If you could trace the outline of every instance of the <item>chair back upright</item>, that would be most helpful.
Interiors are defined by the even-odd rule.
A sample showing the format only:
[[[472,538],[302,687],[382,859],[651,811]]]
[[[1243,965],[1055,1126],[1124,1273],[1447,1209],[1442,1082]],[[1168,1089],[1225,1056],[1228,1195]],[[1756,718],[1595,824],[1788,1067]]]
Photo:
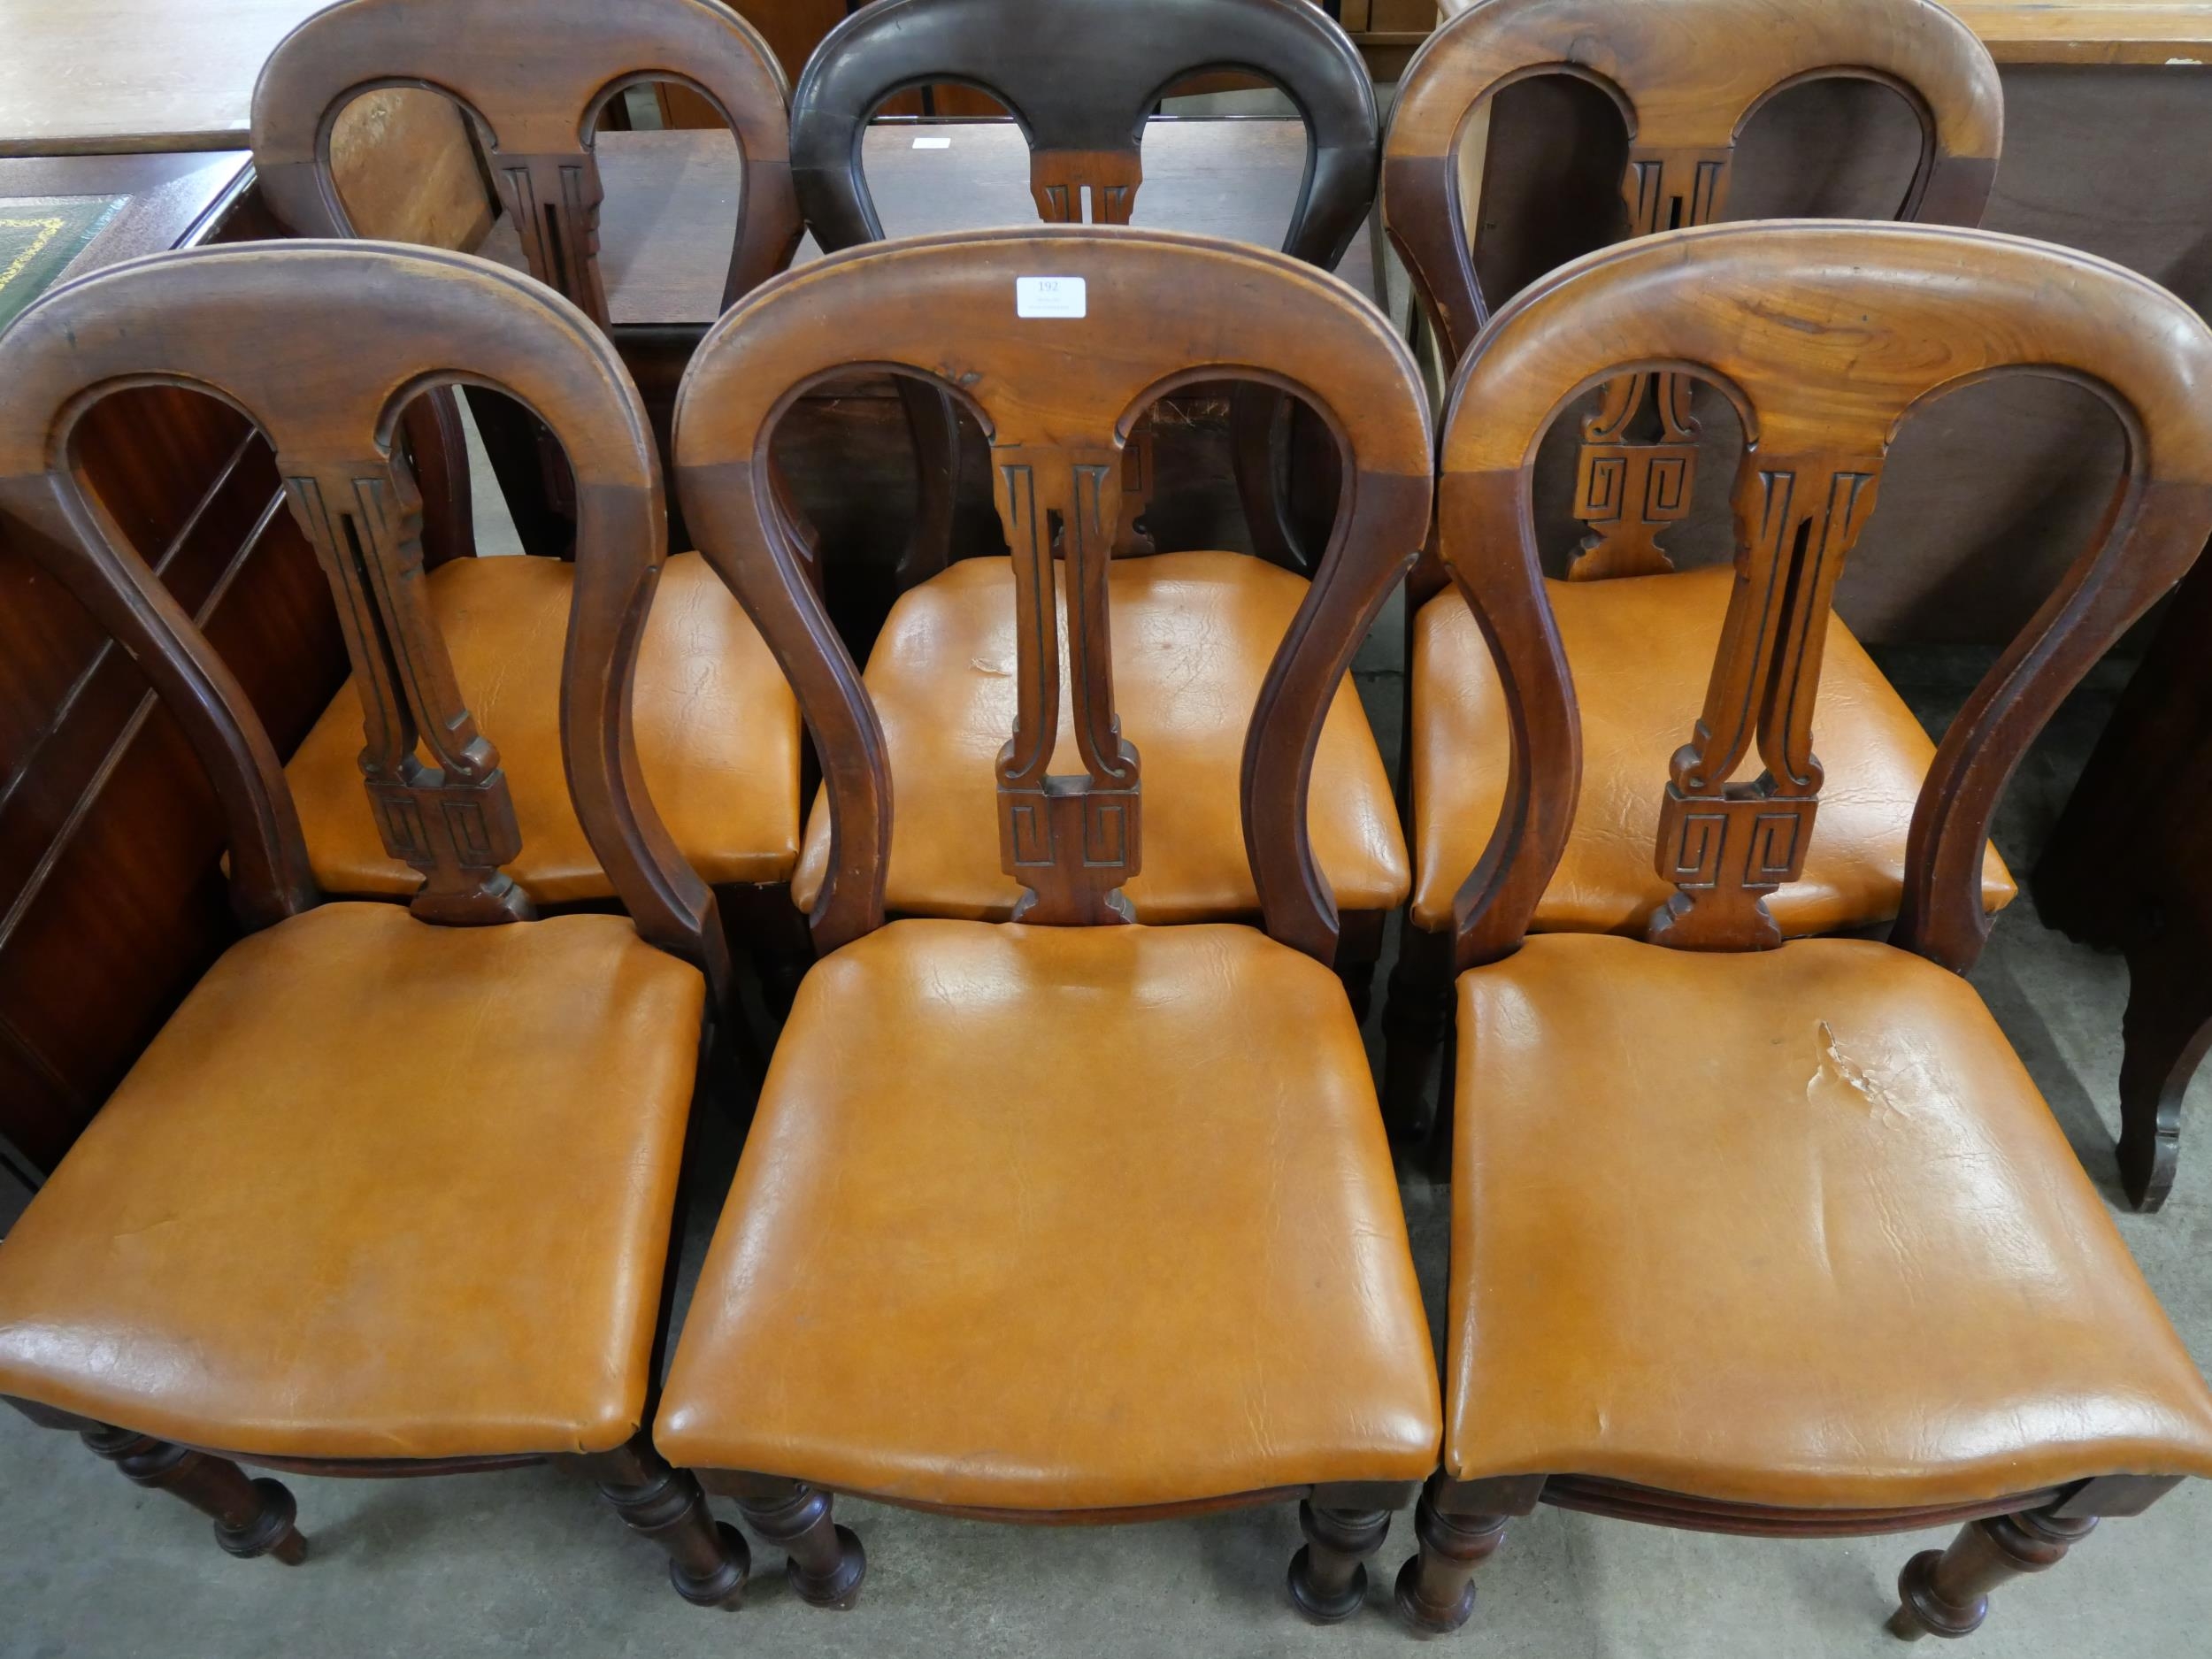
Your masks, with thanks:
[[[1455,902],[1455,958],[1463,970],[1517,949],[1564,848],[1575,810],[1581,760],[1574,689],[1538,563],[1530,486],[1538,442],[1564,405],[1624,369],[1700,378],[1735,405],[1746,441],[1733,489],[1736,575],[1701,717],[1671,758],[1654,855],[1658,875],[1677,890],[1647,920],[1652,941],[1695,949],[1767,949],[1782,942],[1764,895],[1801,875],[1822,791],[1812,725],[1833,588],[1874,504],[1889,446],[1907,419],[1947,392],[2011,371],[2059,376],[2086,388],[2109,405],[2127,436],[2127,459],[2098,534],[1981,683],[1947,731],[1916,803],[1894,942],[1964,972],[1987,937],[1979,873],[1995,803],[2028,744],[2085,671],[2187,570],[2212,530],[2212,329],[2149,279],[2083,253],[1993,234],[1875,222],[1769,221],[1671,233],[1600,250],[1531,287],[1494,319],[1463,362],[1448,406],[1440,465],[1438,545],[1497,663],[1513,745],[1510,773],[1496,830]],[[1755,749],[1763,771],[1740,780]]]
[[[666,535],[657,459],[641,401],[610,343],[578,309],[512,271],[466,256],[364,241],[232,245],[153,256],[111,267],[43,296],[0,338],[0,375],[11,390],[0,423],[0,514],[27,527],[25,543],[139,662],[193,741],[227,812],[234,907],[248,927],[263,926],[318,902],[296,810],[279,761],[245,692],[77,472],[72,453],[77,422],[104,394],[159,384],[218,396],[254,421],[273,447],[288,506],[329,579],[364,707],[365,787],[387,849],[423,874],[413,913],[445,925],[495,925],[529,916],[529,902],[501,868],[522,845],[498,752],[464,704],[423,577],[420,497],[396,434],[404,408],[419,396],[456,382],[488,387],[520,402],[561,441],[573,464],[580,534],[560,703],[569,790],[586,837],[642,937],[701,966],[718,996],[727,986],[726,949],[710,892],[679,856],[641,786],[627,701]]]
[[[1326,554],[1271,667],[1247,732],[1241,785],[1244,835],[1268,932],[1330,962],[1338,919],[1307,837],[1307,791],[1322,721],[1357,644],[1419,546],[1430,505],[1430,427],[1417,366],[1381,316],[1341,281],[1276,252],[1189,235],[1084,226],[916,238],[843,252],[774,280],[729,312],[703,342],[678,396],[677,485],[703,551],[739,594],[795,689],[820,757],[833,827],[829,866],[811,917],[818,949],[827,951],[881,925],[893,807],[882,732],[852,658],[828,623],[803,548],[773,488],[767,458],[775,422],[810,386],[857,368],[900,373],[964,405],[989,439],[997,508],[1012,552],[1018,719],[996,761],[1002,867],[1025,888],[1017,919],[1072,926],[1128,920],[1122,884],[1141,864],[1141,756],[1120,733],[1114,706],[1107,584],[1122,451],[1134,421],[1159,395],[1194,381],[1243,377],[1308,399],[1333,433],[1345,481]],[[1056,755],[1063,632],[1077,756]]]
[[[610,321],[597,234],[603,192],[593,145],[603,110],[626,88],[649,81],[676,81],[703,96],[733,133],[743,180],[723,299],[725,306],[789,262],[803,232],[789,168],[787,84],[773,52],[750,24],[717,0],[344,0],[302,21],[271,53],[255,86],[251,120],[256,173],[276,214],[302,236],[354,235],[331,173],[330,137],[339,114],[360,93],[380,87],[424,88],[449,96],[472,117],[531,273],[569,298],[603,328]]]
[[[1385,140],[1381,188],[1385,228],[1406,266],[1448,373],[1490,315],[1477,269],[1473,205],[1461,161],[1500,90],[1530,77],[1566,74],[1597,87],[1620,109],[1629,142],[1622,188],[1629,238],[1714,222],[1724,213],[1738,138],[1775,95],[1810,81],[1840,78],[1878,81],[1901,95],[1921,128],[1919,160],[1894,218],[1966,227],[1978,224],[1994,175],[2002,133],[2002,95],[1995,64],[1975,34],[1933,0],[1825,0],[1810,6],[1749,0],[1478,0],[1435,31],[1408,65]],[[1688,515],[1694,488],[1697,429],[1687,381],[1661,374],[1621,376],[1607,384],[1598,409],[1584,419],[1572,511],[1589,534],[1566,573],[1573,580],[1659,573],[1674,568],[1655,538]]]

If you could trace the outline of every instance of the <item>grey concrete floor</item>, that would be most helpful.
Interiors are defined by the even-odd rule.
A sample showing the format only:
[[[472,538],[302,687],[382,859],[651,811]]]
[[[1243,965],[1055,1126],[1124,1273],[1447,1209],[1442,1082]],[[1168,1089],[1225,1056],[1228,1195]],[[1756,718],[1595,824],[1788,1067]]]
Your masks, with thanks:
[[[838,1512],[864,1540],[872,1571],[859,1607],[841,1616],[804,1607],[783,1584],[778,1553],[757,1545],[749,1606],[735,1615],[691,1609],[668,1590],[658,1550],[628,1534],[583,1485],[544,1469],[399,1482],[291,1479],[313,1555],[301,1570],[221,1556],[200,1517],[171,1497],[138,1490],[75,1441],[0,1410],[0,1654],[13,1659],[75,1656],[615,1655],[1398,1655],[1410,1641],[1389,1614],[1388,1582],[1412,1546],[1402,1517],[1379,1557],[1366,1609],[1346,1626],[1315,1631],[1289,1610],[1281,1578],[1300,1536],[1290,1506],[1115,1529],[1021,1528],[943,1519],[845,1500]],[[1898,1567],[1945,1534],[1847,1541],[1755,1540],[1678,1532],[1544,1509],[1516,1527],[1483,1575],[1477,1621],[1446,1646],[1499,1655],[1875,1655],[1901,1651],[1882,1631]],[[2124,966],[2042,927],[2024,895],[2002,918],[1974,979],[2019,1049],[2193,1353],[2212,1357],[2212,1147],[2185,1143],[2179,1179],[2162,1214],[2139,1217],[2121,1199],[2112,1162]],[[2191,1484],[2139,1519],[2108,1522],[2054,1572],[2006,1587],[1970,1650],[1984,1658],[2212,1654],[2212,1490]],[[2105,719],[2121,675],[2105,668],[2071,701],[2024,765],[1999,818],[1999,846],[2025,872]],[[1941,730],[1985,664],[1977,652],[1877,653],[1931,730]],[[1401,1188],[1435,1333],[1442,1335],[1449,1192],[1409,1171]],[[1379,738],[1395,751],[1400,685],[1386,616],[1358,677]],[[695,1151],[700,1191],[719,1197],[738,1155],[737,1132],[713,1118]],[[718,1207],[707,1201],[695,1217],[678,1271],[687,1291]]]

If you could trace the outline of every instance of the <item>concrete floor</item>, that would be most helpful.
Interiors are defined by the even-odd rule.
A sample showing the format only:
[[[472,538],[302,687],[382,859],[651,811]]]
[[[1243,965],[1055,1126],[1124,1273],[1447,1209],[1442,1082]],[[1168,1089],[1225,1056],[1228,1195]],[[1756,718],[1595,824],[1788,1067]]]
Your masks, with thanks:
[[[1388,1583],[1412,1547],[1409,1517],[1400,1519],[1377,1560],[1367,1609],[1345,1626],[1316,1631],[1290,1611],[1281,1579],[1300,1537],[1291,1506],[1116,1529],[1030,1529],[948,1520],[845,1500],[837,1512],[865,1541],[872,1570],[858,1608],[841,1616],[802,1605],[783,1583],[778,1553],[757,1544],[749,1604],[734,1616],[692,1609],[668,1590],[658,1550],[628,1534],[584,1485],[543,1469],[406,1482],[291,1479],[313,1555],[301,1570],[223,1557],[199,1517],[173,1498],[136,1489],[75,1440],[0,1409],[0,1655],[6,1659],[315,1655],[1399,1655],[1410,1647],[1389,1610]],[[1694,1655],[1763,1659],[1901,1653],[1882,1630],[1900,1565],[1947,1534],[1820,1542],[1761,1541],[1666,1531],[1544,1509],[1516,1526],[1484,1574],[1476,1622],[1445,1646],[1497,1655]],[[2173,1196],[2157,1217],[2134,1216],[2121,1199],[2111,1157],[2125,968],[2041,927],[2026,896],[2004,916],[1974,979],[2021,1053],[2199,1362],[2212,1356],[2212,1148],[2186,1143]],[[2008,1586],[1969,1650],[1983,1658],[2212,1654],[2212,1487],[2185,1486],[2142,1518],[2108,1523],[2055,1571]],[[2106,667],[2069,703],[2027,762],[2000,815],[1997,840],[2016,872],[2027,872],[2102,724],[2122,676]],[[1932,732],[1942,729],[1985,664],[1976,652],[1917,650],[1877,654]],[[1401,1187],[1435,1333],[1442,1339],[1449,1192],[1409,1172]],[[1394,608],[1360,660],[1358,681],[1386,751],[1396,749],[1399,689]],[[699,1190],[719,1195],[737,1159],[737,1134],[715,1118],[696,1147]],[[698,1268],[717,1206],[703,1202],[680,1262],[680,1302]],[[512,549],[511,528],[487,518],[484,551]],[[480,472],[479,502],[498,496]]]

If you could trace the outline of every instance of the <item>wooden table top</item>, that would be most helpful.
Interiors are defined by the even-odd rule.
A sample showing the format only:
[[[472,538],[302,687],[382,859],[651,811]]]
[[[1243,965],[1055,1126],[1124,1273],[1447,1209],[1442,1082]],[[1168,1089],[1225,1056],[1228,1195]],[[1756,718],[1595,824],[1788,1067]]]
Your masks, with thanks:
[[[262,64],[281,36],[328,0],[0,0],[0,157],[239,149],[246,145],[251,91]]]
[[[1977,33],[1999,64],[2194,65],[2212,63],[2212,4],[2204,0],[1946,0],[1951,9]],[[1369,34],[1369,42],[1414,44],[1425,36],[1417,31],[1400,35]],[[1440,0],[1440,10],[1446,18],[1462,13],[1474,0]]]
[[[719,128],[601,134],[596,147],[606,197],[601,224],[602,266],[614,324],[705,324],[718,315],[737,206],[734,142]],[[1303,173],[1307,140],[1302,124],[1289,119],[1156,119],[1148,126],[1133,224],[1279,246]],[[887,235],[1008,225],[1036,226],[1025,142],[1011,121],[965,123],[882,122],[872,127],[864,142],[864,165]],[[1338,272],[1371,300],[1375,295],[1374,252],[1363,223]],[[511,226],[503,218],[477,251],[518,269],[523,262]],[[821,257],[810,235],[795,263]],[[917,149],[916,140],[949,142]]]

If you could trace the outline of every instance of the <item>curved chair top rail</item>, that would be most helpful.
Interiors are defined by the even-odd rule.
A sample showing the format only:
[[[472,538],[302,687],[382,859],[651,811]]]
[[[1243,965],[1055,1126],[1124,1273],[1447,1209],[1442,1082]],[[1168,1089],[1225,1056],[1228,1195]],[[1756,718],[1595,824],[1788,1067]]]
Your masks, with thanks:
[[[1963,972],[1987,937],[1978,878],[1994,806],[2025,748],[2083,673],[2187,569],[2212,530],[2212,332],[2185,303],[2145,277],[2080,252],[1988,233],[1861,222],[1770,221],[1672,233],[1601,250],[1536,283],[1498,315],[1461,365],[1447,412],[1439,486],[1439,545],[1500,665],[1514,755],[1500,826],[1456,899],[1457,954],[1466,966],[1515,949],[1564,846],[1578,787],[1579,741],[1574,692],[1540,573],[1530,475],[1540,436],[1571,399],[1621,370],[1679,371],[1712,382],[1739,410],[1747,444],[1735,489],[1738,574],[1701,721],[1671,760],[1655,861],[1678,894],[1651,918],[1647,937],[1699,949],[1755,948],[1780,942],[1762,900],[1800,870],[1821,787],[1810,724],[1832,587],[1873,502],[1888,446],[1907,416],[1941,394],[2011,369],[2078,381],[2110,405],[2127,435],[2128,461],[2100,532],[1953,721],[1920,793],[1909,837],[1902,907],[1893,941]],[[1755,745],[1767,770],[1755,784],[1728,784]]]
[[[1138,868],[1137,755],[1120,739],[1113,714],[1105,602],[1120,449],[1133,423],[1157,396],[1192,380],[1244,377],[1299,394],[1314,405],[1340,442],[1346,479],[1326,554],[1270,672],[1248,733],[1241,787],[1246,839],[1268,932],[1327,961],[1335,950],[1336,911],[1308,845],[1306,800],[1319,726],[1356,644],[1422,541],[1431,496],[1432,445],[1422,380],[1405,346],[1349,286],[1283,255],[1240,244],[1171,233],[1072,226],[918,238],[849,250],[775,280],[730,311],[701,343],[678,395],[674,449],[678,487],[699,546],[739,594],[795,688],[821,760],[833,826],[831,866],[811,918],[818,947],[830,949],[881,925],[892,798],[880,730],[853,662],[829,622],[770,480],[769,437],[802,390],[835,373],[892,370],[923,378],[967,405],[991,442],[1000,511],[1014,555],[1019,719],[999,764],[1002,863],[1032,893],[1017,916],[1037,921],[1112,921],[1120,882]],[[1055,553],[1064,560],[1070,685],[1083,774],[1048,776],[1059,705]],[[1023,316],[1023,284],[1054,280],[1067,315]]]
[[[472,112],[486,137],[491,168],[533,274],[575,302],[603,327],[608,319],[595,232],[602,194],[593,147],[599,112],[623,88],[644,81],[677,81],[696,90],[718,110],[736,137],[743,188],[723,304],[787,266],[803,231],[789,171],[787,84],[773,51],[749,22],[713,0],[342,0],[301,22],[270,54],[255,88],[251,119],[256,172],[274,211],[295,233],[312,236],[354,235],[330,171],[331,133],[338,117],[357,95],[384,86],[438,90]]]
[[[1308,166],[1282,248],[1305,262],[1333,268],[1368,211],[1375,188],[1378,118],[1371,84],[1359,53],[1340,25],[1305,0],[875,0],[848,17],[822,41],[802,74],[793,104],[793,168],[808,220],[826,250],[849,248],[884,234],[862,171],[861,142],[870,114],[889,97],[912,87],[952,81],[982,89],[1012,111],[1032,149],[1032,187],[1042,219],[1080,223],[1084,186],[1091,188],[1093,222],[1127,223],[1141,180],[1140,144],[1148,115],[1171,85],[1199,71],[1240,70],[1265,78],[1287,93],[1310,132]]]
[[[2002,134],[2002,94],[1994,61],[1970,28],[1933,0],[1477,0],[1428,38],[1406,68],[1384,143],[1382,193],[1386,229],[1405,261],[1448,357],[1456,362],[1489,314],[1475,270],[1456,157],[1472,113],[1505,86],[1531,76],[1567,73],[1597,85],[1618,104],[1626,124],[1630,153],[1624,183],[1632,236],[1712,222],[1722,212],[1734,142],[1752,116],[1774,94],[1809,80],[1839,77],[1875,80],[1901,94],[1919,120],[1923,141],[1919,164],[1895,218],[1949,224],[1978,224],[1993,179]]]
[[[726,950],[710,891],[677,853],[641,784],[627,699],[652,592],[665,550],[657,452],[643,407],[611,345],[577,309],[528,278],[468,256],[360,241],[233,245],[150,256],[57,288],[25,311],[0,341],[0,378],[10,388],[0,426],[0,513],[29,528],[28,547],[132,654],[188,731],[222,802],[230,838],[234,904],[248,926],[263,926],[317,902],[299,823],[279,761],[242,689],[76,472],[72,451],[75,425],[99,397],[132,386],[174,385],[220,397],[255,422],[273,446],[289,503],[330,579],[365,705],[363,766],[388,847],[426,874],[414,908],[433,920],[498,921],[521,912],[499,865],[519,846],[495,749],[474,729],[423,592],[419,497],[393,439],[404,404],[439,384],[484,384],[525,403],[564,443],[576,479],[580,549],[562,689],[563,735],[569,783],[586,836],[643,936],[723,979]]]

